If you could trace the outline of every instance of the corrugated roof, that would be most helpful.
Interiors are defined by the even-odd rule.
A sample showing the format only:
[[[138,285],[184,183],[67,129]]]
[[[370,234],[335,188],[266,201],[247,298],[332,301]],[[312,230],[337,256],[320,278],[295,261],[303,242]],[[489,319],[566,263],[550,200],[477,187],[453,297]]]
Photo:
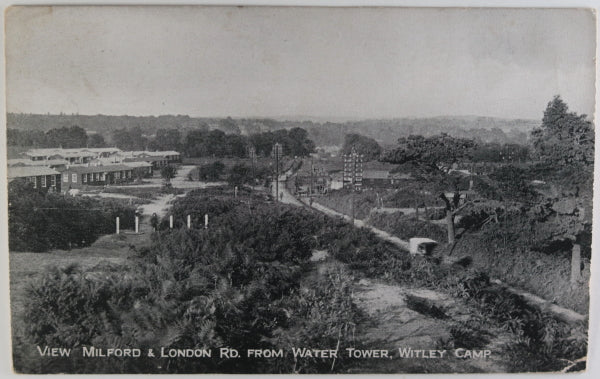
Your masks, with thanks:
[[[114,152],[120,152],[121,150],[117,148],[113,147],[99,148],[89,148],[84,147],[80,148],[49,148],[31,149],[24,153],[23,154],[30,156],[39,156],[58,155],[62,155],[66,154],[71,156],[80,154],[91,153]]]
[[[152,167],[152,164],[144,161],[125,161],[127,162],[123,162],[122,164],[130,167]]]
[[[180,153],[176,151],[148,151],[144,152],[152,156],[158,156],[175,155],[180,155]]]
[[[60,159],[52,160],[38,160],[36,161],[28,159],[7,159],[7,166],[46,166],[66,164],[69,163],[65,160]]]
[[[75,166],[71,166],[63,171],[67,171],[77,173],[85,173],[104,172],[127,171],[132,169],[131,167],[121,164],[117,165],[109,165],[91,166],[79,165]]]
[[[12,167],[8,167],[8,175],[7,175],[9,179],[23,177],[29,177],[47,175],[57,175],[61,173],[53,169],[47,167],[33,166],[14,166]]]
[[[109,148],[87,148],[87,150],[94,152],[121,152],[121,149],[115,147],[111,147]]]
[[[128,162],[149,162],[160,161],[164,161],[165,159],[164,157],[160,157],[146,156],[148,157],[143,157],[127,158],[123,159],[123,163]]]

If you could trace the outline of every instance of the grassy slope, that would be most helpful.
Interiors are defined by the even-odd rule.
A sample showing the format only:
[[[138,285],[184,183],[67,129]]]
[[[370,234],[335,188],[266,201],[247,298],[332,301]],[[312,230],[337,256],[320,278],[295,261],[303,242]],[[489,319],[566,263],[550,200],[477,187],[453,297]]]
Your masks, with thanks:
[[[524,289],[564,307],[569,308],[586,315],[589,311],[589,287],[590,267],[588,261],[582,273],[582,282],[575,286],[571,286],[569,279],[570,271],[570,262],[568,257],[551,255],[530,251],[515,251],[504,249],[500,246],[494,249],[484,243],[479,234],[467,234],[463,239],[459,241],[453,253],[456,256],[470,256],[473,260],[473,266],[487,272],[491,277],[495,277],[511,285]],[[440,241],[445,241],[445,232],[443,228],[434,225],[430,227],[415,225],[405,225],[411,222],[409,217],[382,214],[370,217],[369,222],[374,226],[401,238],[406,239],[418,235]],[[350,214],[351,206],[349,195],[338,191],[332,196],[320,198],[316,201],[341,213]],[[365,218],[374,203],[369,193],[366,192],[355,196],[356,218]]]

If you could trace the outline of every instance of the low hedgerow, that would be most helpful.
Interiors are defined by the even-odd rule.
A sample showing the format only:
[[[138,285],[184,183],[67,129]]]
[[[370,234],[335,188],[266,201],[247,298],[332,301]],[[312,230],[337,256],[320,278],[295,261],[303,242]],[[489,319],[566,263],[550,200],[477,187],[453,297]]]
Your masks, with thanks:
[[[489,275],[513,286],[522,288],[550,301],[584,314],[589,313],[589,285],[590,269],[589,260],[583,259],[586,263],[582,272],[582,281],[573,286],[570,282],[570,254],[566,252],[562,254],[547,254],[530,250],[509,242],[505,246],[503,236],[499,235],[495,242],[485,241],[479,233],[465,235],[457,244],[452,255],[459,256],[472,256],[472,264],[477,269],[487,271]]]
[[[420,220],[416,220],[414,215],[403,215],[379,213],[374,213],[367,220],[368,224],[388,232],[402,239],[407,240],[414,237],[425,237],[433,239],[440,242],[444,242],[447,238],[447,232],[439,225],[429,222]]]
[[[12,181],[9,186],[8,194],[9,204],[8,208],[9,226],[9,250],[14,251],[27,251],[42,252],[54,249],[67,249],[91,245],[96,239],[105,234],[111,234],[114,230],[115,217],[120,217],[122,229],[133,228],[135,208],[116,199],[98,199],[87,197],[74,197],[53,193],[46,193],[33,188],[32,184],[18,181]]]
[[[373,208],[377,207],[377,194],[372,191],[355,192],[353,195],[349,189],[341,189],[340,190],[332,191],[326,196],[318,198],[318,203],[330,208],[340,213],[351,216],[353,208],[352,201],[354,201],[354,214],[356,219],[363,219],[367,217]]]

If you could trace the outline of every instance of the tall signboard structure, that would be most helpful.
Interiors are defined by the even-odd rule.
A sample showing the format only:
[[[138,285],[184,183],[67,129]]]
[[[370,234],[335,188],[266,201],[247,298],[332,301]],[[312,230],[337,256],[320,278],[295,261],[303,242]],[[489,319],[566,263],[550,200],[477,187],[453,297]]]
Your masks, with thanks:
[[[343,155],[344,162],[344,166],[343,183],[344,188],[349,188],[356,191],[360,191],[362,187],[363,167],[363,154],[358,154],[354,148],[352,148],[351,153]]]
[[[275,201],[278,202],[279,200],[279,163],[282,156],[282,145],[279,143],[275,143],[272,150],[272,155],[275,161],[275,184],[276,188],[275,195]]]
[[[352,148],[351,153],[343,155],[344,165],[343,186],[350,189],[352,196],[351,200],[352,204],[352,223],[354,224],[355,215],[354,202],[354,191],[361,191],[362,187],[363,169],[363,155],[356,152],[355,148]]]

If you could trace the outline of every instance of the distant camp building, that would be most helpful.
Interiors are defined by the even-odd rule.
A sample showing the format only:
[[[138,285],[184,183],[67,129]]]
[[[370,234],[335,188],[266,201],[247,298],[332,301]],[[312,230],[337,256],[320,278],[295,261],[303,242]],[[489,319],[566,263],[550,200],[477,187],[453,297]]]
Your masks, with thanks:
[[[122,162],[143,162],[150,163],[154,169],[159,169],[165,166],[172,164],[181,163],[181,157],[180,153],[173,151],[131,151],[129,152],[122,152],[119,156],[122,160]]]
[[[179,152],[173,151],[133,151],[129,152],[125,152],[122,154],[123,158],[129,161],[136,159],[140,161],[144,161],[151,162],[155,168],[162,167],[167,165],[181,162],[181,156]]]
[[[410,174],[396,173],[392,173],[388,171],[384,170],[364,170],[362,180],[363,186],[366,188],[378,188],[395,187],[403,181],[408,180],[412,180],[413,178]]]
[[[78,165],[70,166],[61,172],[62,178],[62,190],[66,192],[70,189],[82,189],[88,186],[101,186],[113,184],[120,184],[130,182],[134,180],[134,176],[133,172],[134,168],[123,164],[117,164],[115,165],[102,165],[92,166]]]
[[[295,176],[294,179],[295,193],[299,195],[320,195],[328,192],[329,188],[330,176],[321,169],[314,168],[312,173],[302,172]]]
[[[61,175],[57,170],[48,167],[38,166],[8,166],[8,181],[11,182],[15,180],[22,180],[33,183],[33,188],[55,192],[61,192],[61,183],[60,179]]]
[[[152,176],[155,170],[170,164],[181,162],[180,152],[172,151],[134,151],[126,152],[114,147],[108,148],[89,148],[67,149],[58,148],[38,149],[33,149],[21,154],[26,158],[8,160],[8,165],[14,175],[20,175],[35,183],[38,187],[49,184],[51,180],[59,182],[50,188],[65,192],[71,189],[83,189],[89,186],[99,186],[128,183],[137,178]],[[48,179],[42,179],[44,172],[47,173]]]
[[[391,179],[388,177],[390,176],[389,171],[377,170],[364,170],[362,181],[364,186],[368,188],[385,187],[391,184]]]
[[[106,157],[120,153],[120,149],[113,147],[107,148],[72,148],[68,149],[56,148],[30,149],[22,155],[33,161],[44,161],[61,159],[66,161],[71,164],[84,164],[89,162],[95,158]]]
[[[134,178],[141,178],[150,177],[154,174],[154,169],[152,164],[144,161],[136,162],[137,161],[132,162],[128,162],[124,161],[121,164],[132,168]]]
[[[68,165],[68,161],[61,159],[42,160],[38,160],[34,161],[29,159],[7,159],[7,167],[17,167],[30,166],[47,167],[59,169]]]

